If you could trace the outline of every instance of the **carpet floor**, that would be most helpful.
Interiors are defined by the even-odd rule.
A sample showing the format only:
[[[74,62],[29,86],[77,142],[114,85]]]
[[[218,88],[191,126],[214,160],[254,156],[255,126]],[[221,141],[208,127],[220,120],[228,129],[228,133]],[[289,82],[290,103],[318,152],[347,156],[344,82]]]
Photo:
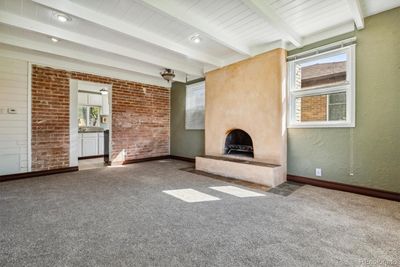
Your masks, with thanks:
[[[239,197],[215,190],[209,187],[234,185],[223,181],[180,170],[191,164],[175,160],[162,160],[115,167],[110,167],[0,183],[0,266],[335,266],[400,265],[400,203],[304,185],[287,196],[250,189],[239,185],[234,186],[265,194],[260,197]],[[163,190],[193,189],[220,199],[215,201],[188,203],[163,192]]]

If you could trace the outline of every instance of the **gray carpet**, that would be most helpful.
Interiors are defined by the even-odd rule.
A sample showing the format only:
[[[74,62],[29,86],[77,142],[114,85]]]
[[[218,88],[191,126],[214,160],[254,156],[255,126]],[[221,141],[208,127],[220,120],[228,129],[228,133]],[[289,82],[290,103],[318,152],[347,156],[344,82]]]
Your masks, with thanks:
[[[107,168],[0,183],[0,242],[1,247],[0,266],[322,266],[400,265],[400,203],[308,186],[303,186],[287,197],[265,192],[266,197],[240,198],[209,189],[210,186],[231,185],[226,182],[178,170],[189,164],[181,161],[166,160],[130,165],[118,168]],[[191,188],[218,197],[222,200],[197,203],[187,203],[166,194],[162,190],[178,189]]]

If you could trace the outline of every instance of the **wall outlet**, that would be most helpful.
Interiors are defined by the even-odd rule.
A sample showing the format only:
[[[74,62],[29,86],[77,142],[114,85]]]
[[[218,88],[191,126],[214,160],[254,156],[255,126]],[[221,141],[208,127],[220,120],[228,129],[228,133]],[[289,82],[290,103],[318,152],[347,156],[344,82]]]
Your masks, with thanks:
[[[322,176],[322,169],[320,168],[316,168],[315,171],[315,175],[318,176]]]
[[[14,108],[8,108],[7,111],[8,114],[17,114],[17,110]]]

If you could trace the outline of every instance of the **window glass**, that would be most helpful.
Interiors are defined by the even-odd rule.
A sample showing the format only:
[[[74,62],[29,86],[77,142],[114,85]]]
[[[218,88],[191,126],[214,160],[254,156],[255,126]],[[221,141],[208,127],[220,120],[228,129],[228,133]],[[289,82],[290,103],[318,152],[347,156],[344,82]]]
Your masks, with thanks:
[[[332,121],[337,121],[346,120],[346,93],[341,92],[343,93],[338,93],[329,95],[329,103],[328,110],[329,120]]]
[[[89,124],[87,123],[88,111],[87,106],[79,106],[78,109],[78,126],[81,127],[85,127]]]
[[[81,127],[96,127],[100,126],[100,110],[101,110],[99,106],[79,106],[78,109],[78,126]]]
[[[299,63],[296,64],[295,74],[296,76],[296,90],[305,89],[316,88],[326,86],[330,86],[339,84],[343,83],[347,81],[346,64],[347,66],[347,57],[346,53],[342,53],[334,55],[320,58]]]
[[[339,93],[325,94],[319,95],[305,96],[297,97],[295,103],[295,113],[296,122],[306,122],[335,121],[346,121],[346,92],[341,92]]]
[[[204,124],[205,102],[205,83],[203,82],[189,85],[186,88],[186,101],[185,124],[185,129],[204,129]]]
[[[89,109],[89,126],[100,126],[100,107],[96,106],[90,106]]]

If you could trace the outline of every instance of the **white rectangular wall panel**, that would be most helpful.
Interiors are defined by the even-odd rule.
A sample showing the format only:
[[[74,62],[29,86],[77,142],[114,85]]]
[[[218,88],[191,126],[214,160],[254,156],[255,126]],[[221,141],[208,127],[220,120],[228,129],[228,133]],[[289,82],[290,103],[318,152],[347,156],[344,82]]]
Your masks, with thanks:
[[[30,114],[28,107],[28,62],[26,61],[11,59],[0,57],[0,163],[0,175],[4,175],[29,171],[28,148],[28,125]]]

